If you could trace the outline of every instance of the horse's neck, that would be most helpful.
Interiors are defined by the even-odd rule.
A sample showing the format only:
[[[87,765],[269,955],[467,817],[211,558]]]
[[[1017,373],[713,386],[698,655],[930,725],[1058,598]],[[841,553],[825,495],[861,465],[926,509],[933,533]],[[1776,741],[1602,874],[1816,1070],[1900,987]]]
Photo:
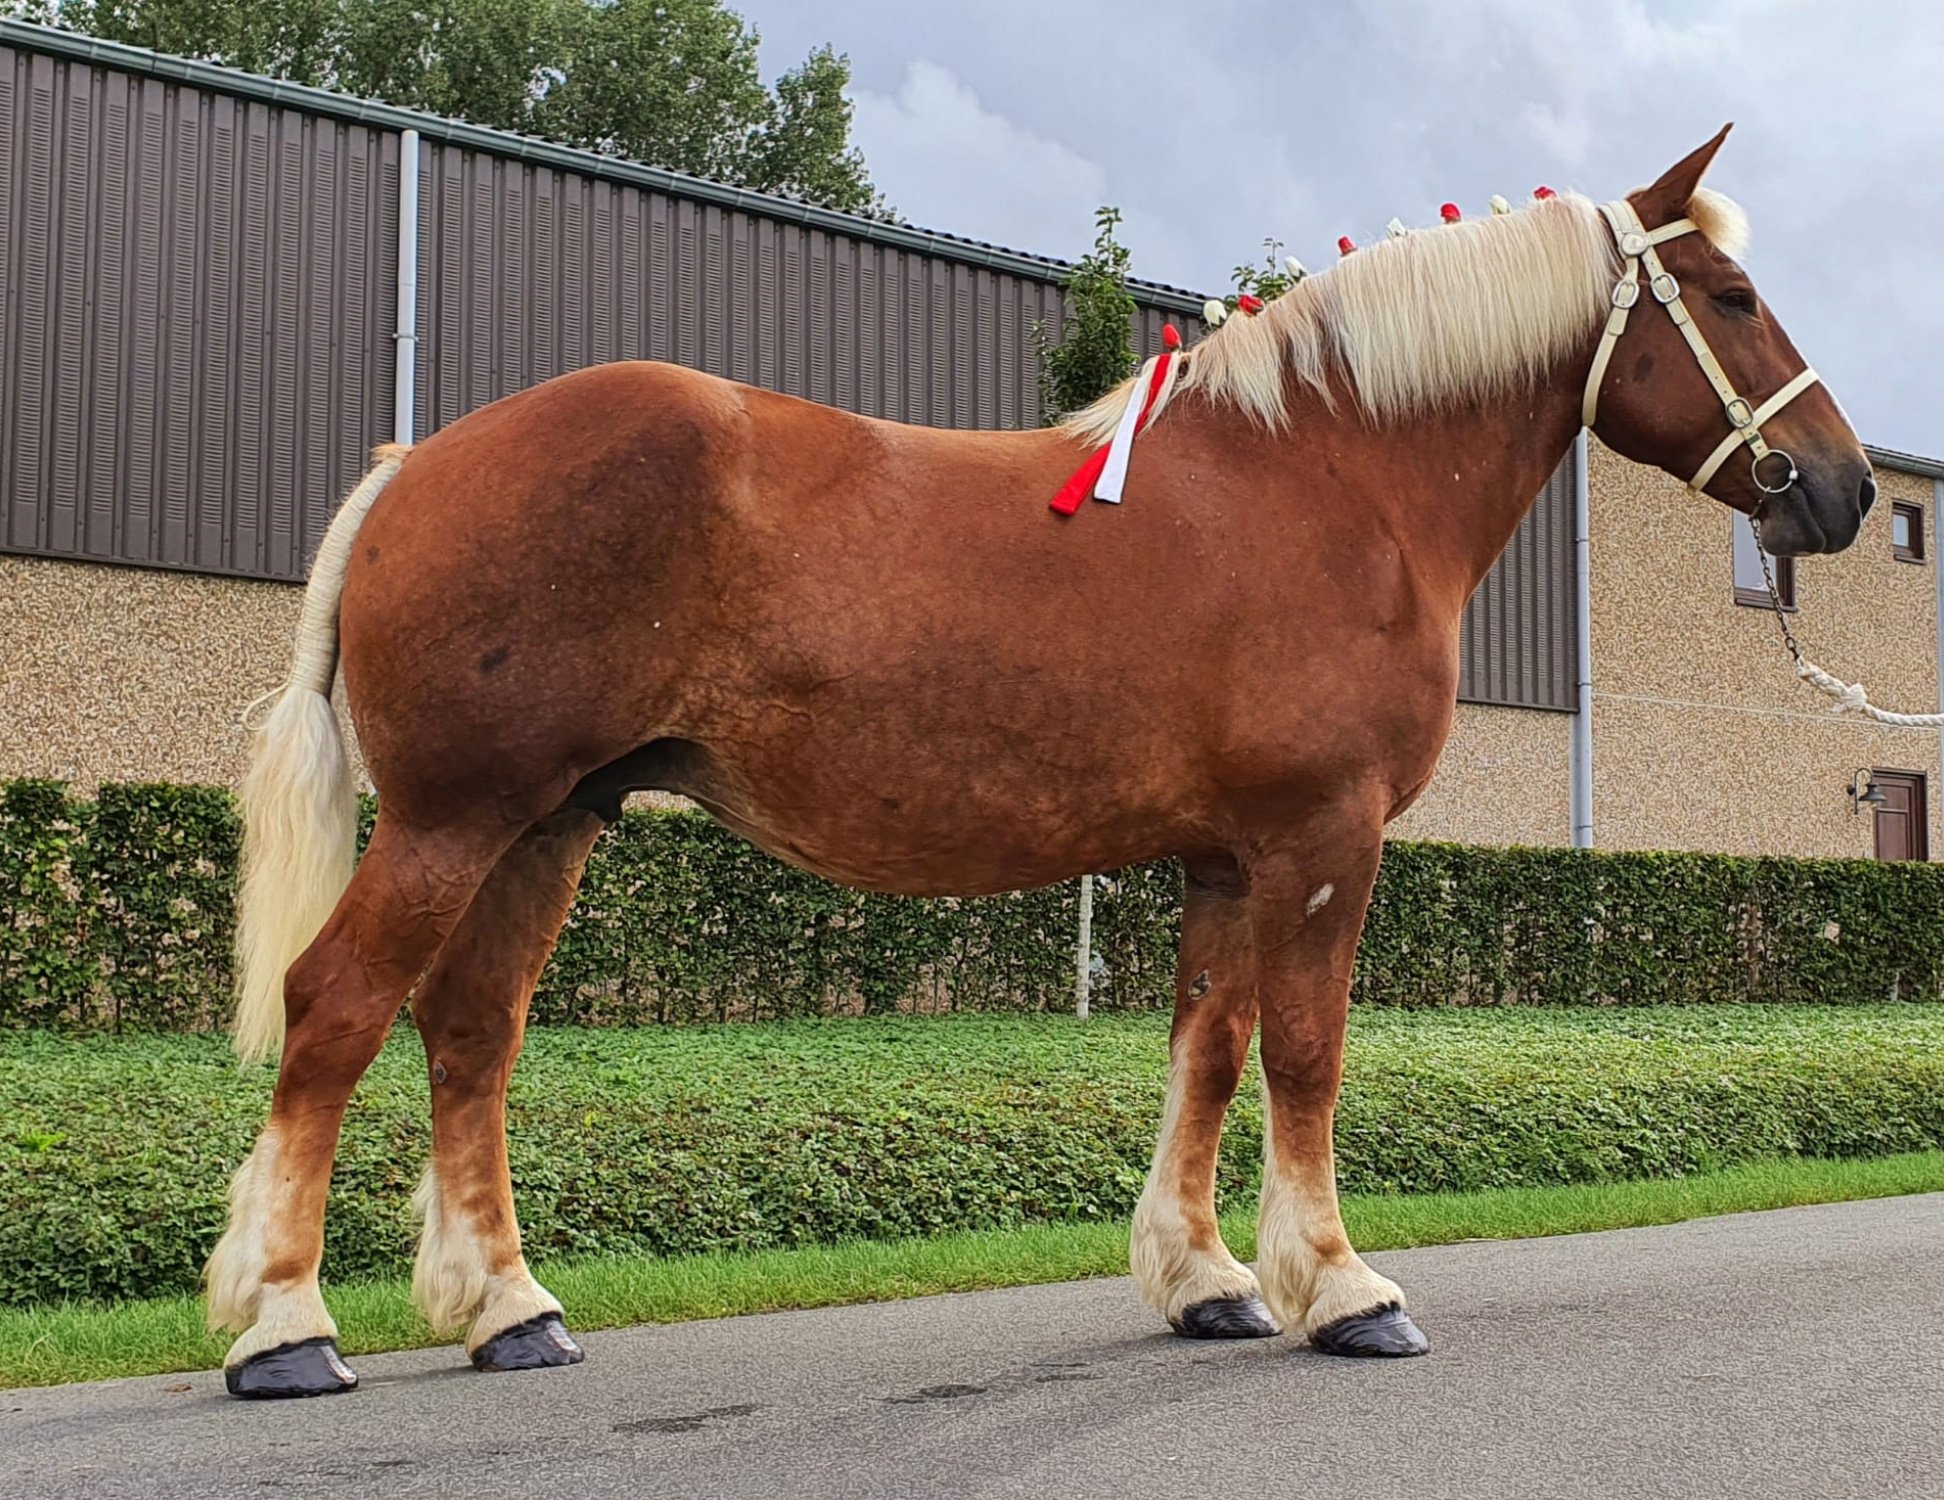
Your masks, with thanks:
[[[1569,367],[1528,392],[1405,420],[1381,432],[1364,431],[1390,488],[1401,543],[1419,563],[1447,576],[1461,604],[1485,578],[1579,431],[1580,380]]]

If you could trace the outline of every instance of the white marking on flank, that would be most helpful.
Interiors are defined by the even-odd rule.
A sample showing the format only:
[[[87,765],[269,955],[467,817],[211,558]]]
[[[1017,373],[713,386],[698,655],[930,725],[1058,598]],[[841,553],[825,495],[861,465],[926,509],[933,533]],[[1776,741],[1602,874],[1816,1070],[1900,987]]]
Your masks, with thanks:
[[[1325,905],[1332,897],[1334,890],[1333,884],[1326,883],[1313,893],[1307,902],[1306,911],[1306,916],[1312,916]]]

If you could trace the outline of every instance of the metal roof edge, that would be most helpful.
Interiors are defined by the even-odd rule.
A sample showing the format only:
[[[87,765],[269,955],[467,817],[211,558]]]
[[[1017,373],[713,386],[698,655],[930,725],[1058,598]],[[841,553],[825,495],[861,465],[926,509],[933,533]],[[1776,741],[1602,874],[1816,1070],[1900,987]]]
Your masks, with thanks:
[[[88,64],[181,83],[386,130],[416,129],[421,137],[476,151],[632,185],[988,269],[1054,282],[1071,263],[845,213],[794,199],[684,174],[319,88],[267,78],[214,64],[129,46],[53,27],[0,17],[0,44]],[[1205,299],[1184,289],[1131,278],[1128,290],[1139,304],[1199,317]]]
[[[1865,444],[1865,452],[1873,464],[1905,473],[1944,480],[1944,460],[1935,459]]]

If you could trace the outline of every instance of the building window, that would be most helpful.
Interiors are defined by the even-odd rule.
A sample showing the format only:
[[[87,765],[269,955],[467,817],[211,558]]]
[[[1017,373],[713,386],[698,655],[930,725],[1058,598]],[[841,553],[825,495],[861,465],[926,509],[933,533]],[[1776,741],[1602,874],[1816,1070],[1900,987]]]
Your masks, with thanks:
[[[1925,556],[1923,513],[1921,506],[1913,503],[1897,502],[1892,505],[1892,532],[1893,556],[1898,560],[1921,563]]]
[[[1880,860],[1928,860],[1928,825],[1926,779],[1921,772],[1875,769],[1870,774],[1872,782],[1883,792],[1883,801],[1874,811],[1874,856]]]
[[[1746,516],[1738,514],[1732,517],[1734,598],[1736,603],[1768,609],[1771,603],[1764,577],[1760,554],[1752,525]],[[1784,609],[1793,610],[1796,606],[1794,559],[1770,557],[1776,588]]]

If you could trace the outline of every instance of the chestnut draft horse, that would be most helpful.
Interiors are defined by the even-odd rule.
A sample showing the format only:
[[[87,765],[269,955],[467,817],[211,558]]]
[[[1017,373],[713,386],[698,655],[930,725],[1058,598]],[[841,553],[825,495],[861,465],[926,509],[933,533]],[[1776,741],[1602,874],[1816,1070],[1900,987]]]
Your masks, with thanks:
[[[1741,213],[1699,183],[1721,135],[1645,189],[1604,208],[1572,195],[1370,246],[1202,340],[1134,454],[1124,504],[1050,514],[1047,501],[1121,416],[1128,386],[1059,430],[961,434],[875,421],[658,363],[584,369],[478,410],[409,451],[387,449],[335,521],[312,572],[292,672],[263,729],[247,784],[238,1047],[283,1055],[269,1122],[233,1184],[229,1225],[206,1271],[212,1324],[242,1331],[225,1364],[236,1395],[309,1395],[351,1387],[317,1283],[327,1185],[346,1100],[408,997],[428,1055],[434,1128],[414,1289],[423,1311],[489,1370],[573,1363],[581,1353],[523,1259],[505,1155],[505,1095],[530,999],[594,840],[635,788],[679,792],[779,858],[857,888],[922,895],[999,893],[1171,855],[1186,865],[1186,889],[1166,1115],[1132,1231],[1131,1265],[1145,1301],[1189,1337],[1258,1337],[1290,1326],[1333,1353],[1423,1353],[1400,1289],[1355,1254],[1337,1213],[1332,1134],[1352,963],[1388,822],[1431,780],[1454,710],[1461,611],[1586,418],[1619,453],[1701,481],[1781,554],[1837,551],[1852,541],[1875,490],[1858,439],[1736,265]],[[1267,1100],[1259,1279],[1223,1246],[1212,1204],[1218,1133],[1259,1020]],[[340,654],[348,700],[381,812],[353,874],[353,789],[329,696]]]

